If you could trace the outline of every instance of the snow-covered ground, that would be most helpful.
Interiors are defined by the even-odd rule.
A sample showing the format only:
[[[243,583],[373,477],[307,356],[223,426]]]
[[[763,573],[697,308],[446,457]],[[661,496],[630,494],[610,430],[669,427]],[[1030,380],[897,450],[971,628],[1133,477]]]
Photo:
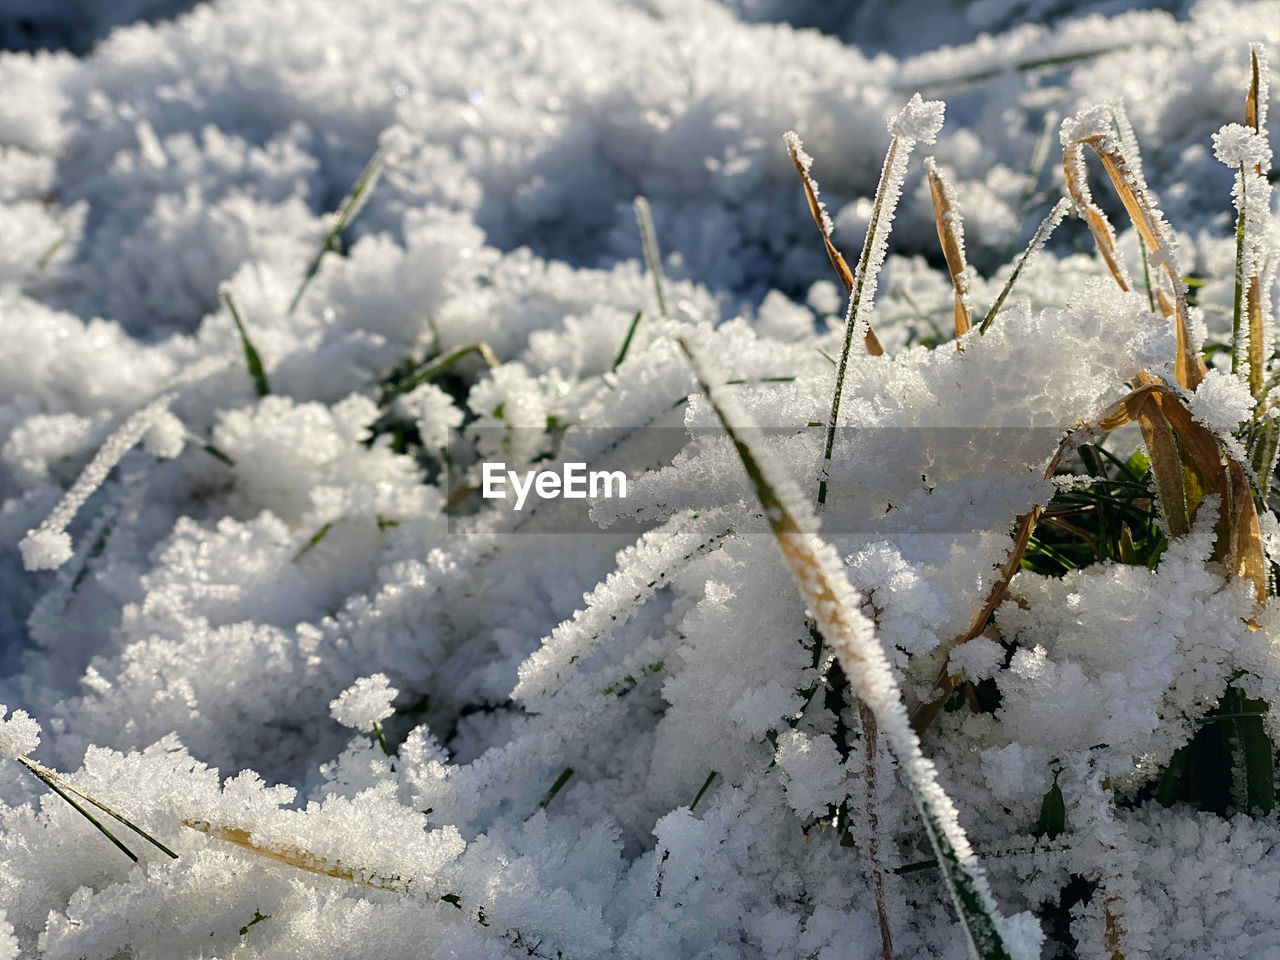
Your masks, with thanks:
[[[979,957],[1280,958],[1280,826],[1254,750],[1280,723],[1234,719],[1280,700],[1276,607],[1256,603],[1280,544],[1274,513],[1251,520],[1253,392],[1229,371],[1237,280],[1258,276],[1268,377],[1277,243],[1269,216],[1269,147],[1245,125],[1251,42],[1277,55],[1280,3],[1175,5],[1172,12],[1119,3],[753,0],[327,0],[0,4],[0,40],[66,50],[0,53],[0,759],[0,957],[873,958],[896,957],[968,957],[974,916],[994,924]],[[1097,560],[1057,575],[1045,525],[990,624],[974,616],[998,581],[1017,519],[1098,470],[1072,447],[1044,479],[1059,442],[1121,409],[1133,414],[1107,444],[1161,524],[1108,554],[1095,511],[1061,519],[1053,535],[1099,546]],[[1064,192],[1062,145],[1090,137],[1163,213],[1142,242],[1099,165],[1088,180],[1132,279],[1120,290],[1076,208],[1037,257],[1017,258]],[[799,133],[844,257],[855,267],[869,228],[889,252],[881,272],[871,243],[829,470],[822,447],[845,338],[845,302],[782,135]],[[628,473],[627,497],[497,504],[478,496],[482,460],[522,470],[567,460]],[[954,288],[940,246],[925,158],[932,157],[960,215],[974,326],[1023,266],[995,322],[954,344]],[[28,755],[156,836],[176,860],[117,824],[136,864],[19,762]],[[767,511],[678,341],[682,339],[749,438],[781,500]],[[1232,728],[1232,772],[1219,805],[1194,791],[1208,730]],[[781,553],[769,525],[809,517],[824,476],[819,533],[836,552]],[[1196,467],[1175,470],[1187,523],[1171,520],[1160,425]],[[933,699],[944,667],[961,685],[918,742],[904,718]],[[664,280],[646,265],[636,197],[646,197]],[[1191,301],[1182,338],[1155,295],[1177,316],[1183,277]],[[1244,188],[1247,214],[1238,244],[1233,199]],[[1207,351],[1207,375],[1174,361]],[[863,349],[868,322],[885,354]]]

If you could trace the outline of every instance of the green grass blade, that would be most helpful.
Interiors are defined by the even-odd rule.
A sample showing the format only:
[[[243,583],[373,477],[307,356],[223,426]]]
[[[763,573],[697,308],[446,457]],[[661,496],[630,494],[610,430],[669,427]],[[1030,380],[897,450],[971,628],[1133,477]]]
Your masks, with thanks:
[[[316,274],[325,254],[337,248],[339,236],[353,221],[365,204],[381,173],[382,161],[380,153],[375,153],[356,180],[351,192],[341,203],[333,225],[320,244],[288,306],[286,313],[290,316],[295,310],[309,284]]]
[[[1042,836],[1046,836],[1051,840],[1055,839],[1066,830],[1066,810],[1064,796],[1055,776],[1054,783],[1042,799],[1040,814],[1036,834]]]
[[[546,808],[565,785],[575,771],[571,768],[565,768],[538,804],[539,808]]]
[[[136,861],[136,857],[107,831],[99,822],[63,793],[64,790],[81,798],[106,813],[153,845],[172,859],[178,859],[178,855],[165,845],[134,823],[92,796],[80,790],[58,774],[22,756],[19,761],[47,785],[65,799],[91,821],[100,830]]]
[[[1250,813],[1271,814],[1276,801],[1274,757],[1275,748],[1265,730],[1263,718],[1268,708],[1267,701],[1252,699],[1239,692],[1237,704],[1240,712],[1234,720],[1244,766],[1244,787],[1243,808]]]
[[[254,383],[256,392],[259,397],[265,396],[270,392],[265,370],[259,355],[249,336],[242,318],[229,291],[223,289],[221,296],[231,314],[239,333],[248,371]]]
[[[642,310],[637,310],[634,315],[618,353],[611,367],[611,371],[616,371],[625,358],[628,352],[643,312]]]
[[[1062,198],[1055,205],[1038,227],[1026,249],[1019,257],[1010,276],[987,315],[979,326],[979,334],[985,334],[990,327],[1011,291],[1025,266],[1032,261],[1066,214],[1070,206],[1070,200]]]
[[[690,806],[690,813],[694,810],[708,789],[709,789],[717,775],[717,771],[712,770],[709,774],[694,798]]]
[[[421,384],[429,382],[450,368],[466,356],[472,353],[479,355],[490,368],[498,367],[499,363],[487,344],[480,342],[459,347],[440,357],[433,358],[415,372],[385,389],[379,401],[379,408],[385,408],[398,396],[411,391]]]

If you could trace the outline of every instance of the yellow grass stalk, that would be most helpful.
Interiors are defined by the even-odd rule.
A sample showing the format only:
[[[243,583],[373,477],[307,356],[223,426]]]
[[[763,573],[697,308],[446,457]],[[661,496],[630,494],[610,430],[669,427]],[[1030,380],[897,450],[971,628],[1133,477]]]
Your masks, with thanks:
[[[404,893],[408,891],[408,884],[395,877],[387,878],[365,871],[343,866],[340,861],[330,862],[325,858],[291,844],[272,843],[260,840],[248,831],[234,827],[213,825],[206,821],[183,818],[181,822],[189,828],[250,851],[257,855],[300,870],[341,880],[373,889]]]
[[[1100,254],[1119,286],[1126,291],[1133,288],[1116,246],[1114,231],[1105,215],[1093,200],[1088,187],[1083,148],[1089,147],[1097,156],[1138,232],[1148,248],[1150,260],[1164,271],[1173,294],[1172,304],[1162,289],[1158,295],[1164,313],[1174,316],[1177,340],[1175,371],[1179,386],[1189,390],[1196,389],[1207,369],[1192,345],[1188,325],[1185,286],[1173,254],[1172,235],[1145,184],[1125,155],[1117,137],[1101,132],[1087,112],[1063,123],[1063,166],[1067,189],[1090,230]]]
[[[931,194],[937,232],[953,285],[954,293],[954,322],[957,340],[971,329],[970,282],[965,259],[963,236],[963,219],[954,197],[954,192],[948,179],[943,176],[932,157],[926,157],[924,162]],[[962,349],[958,341],[956,349]]]
[[[833,224],[821,200],[818,185],[811,173],[812,158],[804,151],[802,142],[796,134],[790,133],[784,139],[792,162],[801,179],[811,215],[821,234],[826,252],[833,267],[845,290],[846,297],[852,295],[854,288],[854,276],[842,255],[831,240]],[[876,356],[883,355],[884,350],[874,331],[869,324],[863,341],[868,354]]]

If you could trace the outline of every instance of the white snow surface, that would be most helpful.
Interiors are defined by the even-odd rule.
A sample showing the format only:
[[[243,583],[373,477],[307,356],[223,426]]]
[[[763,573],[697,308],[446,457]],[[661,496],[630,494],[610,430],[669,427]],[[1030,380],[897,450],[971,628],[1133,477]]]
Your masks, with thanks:
[[[807,0],[582,0],[20,3],[0,19],[5,39],[28,19],[78,52],[0,52],[0,704],[0,960],[11,958],[834,958],[883,956],[870,859],[872,820],[897,957],[962,958],[966,943],[911,793],[925,783],[980,864],[1013,956],[1064,955],[1052,911],[1086,956],[1101,956],[1116,911],[1126,958],[1279,957],[1277,816],[1217,815],[1149,799],[1161,776],[1230,686],[1280,705],[1279,620],[1214,553],[1216,497],[1150,567],[1106,558],[1056,578],[1023,569],[988,632],[950,653],[952,671],[998,707],[975,713],[957,698],[917,745],[900,711],[930,700],[944,656],[993,586],[1015,519],[1056,493],[1043,470],[1066,435],[1096,420],[1142,372],[1171,380],[1176,334],[1146,292],[1138,238],[1102,179],[1092,189],[1112,217],[1134,290],[1121,293],[1073,219],[1033,250],[989,332],[950,343],[954,299],[916,146],[928,142],[961,214],[975,324],[998,297],[1044,216],[1064,217],[1057,137],[1118,137],[1167,219],[1160,253],[1193,278],[1192,339],[1230,343],[1237,276],[1234,198],[1246,222],[1242,278],[1258,276],[1269,315],[1277,259],[1265,137],[1242,125],[1251,42],[1274,60],[1280,4],[1203,1],[1172,14],[1115,3],[1003,3],[816,4]],[[886,347],[874,357],[853,342],[829,474],[830,500],[806,536],[859,616],[858,648],[876,653],[873,691],[889,733],[870,754],[846,690],[826,688],[835,650],[815,646],[809,613],[761,514],[749,481],[675,339],[685,337],[793,501],[813,504],[849,300],[834,279],[783,137],[795,130],[850,268],[872,226],[859,315]],[[628,474],[628,496],[540,502],[521,512],[478,495],[484,459],[527,472],[570,460]],[[139,825],[177,853],[176,861],[121,827],[137,865],[15,761],[28,755]],[[1227,441],[1253,410],[1248,388],[1219,352],[1188,404],[1195,418]],[[381,169],[352,222],[307,275],[354,181],[376,153]],[[632,201],[647,196],[663,258],[664,304],[643,261]],[[1052,839],[1036,827],[1055,783],[1065,800],[1065,833]],[[1098,892],[1069,912],[1056,906],[1074,876]],[[1122,461],[1141,443],[1131,427],[1107,442]],[[1280,548],[1274,513],[1263,511],[1263,543]],[[890,203],[876,215],[873,199],[883,169]]]

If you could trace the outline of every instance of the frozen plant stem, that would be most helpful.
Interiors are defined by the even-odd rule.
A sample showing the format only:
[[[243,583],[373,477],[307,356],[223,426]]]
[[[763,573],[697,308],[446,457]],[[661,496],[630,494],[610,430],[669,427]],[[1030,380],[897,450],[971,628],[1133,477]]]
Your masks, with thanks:
[[[868,230],[854,276],[845,319],[845,336],[837,370],[820,474],[817,501],[819,511],[826,505],[830,462],[833,454],[843,388],[853,340],[871,327],[869,315],[873,304],[880,270],[884,261],[893,218],[906,174],[909,157],[917,142],[933,143],[941,126],[944,108],[941,101],[924,102],[917,93],[902,111],[889,121],[888,128],[893,136],[881,171]]]
[[[737,451],[763,509],[784,560],[828,645],[832,648],[856,695],[866,704],[898,760],[904,779],[916,802],[975,957],[981,960],[1011,960],[1015,957],[1000,932],[997,907],[950,798],[938,784],[934,765],[925,758],[910,723],[898,686],[870,620],[860,611],[859,601],[833,548],[817,535],[818,518],[806,505],[799,488],[775,463],[752,449],[739,430],[749,429],[749,418],[727,398],[718,397],[700,363],[682,338],[678,342],[691,361],[699,383]]]
[[[979,334],[986,334],[1013,288],[1022,271],[1038,254],[1043,248],[1049,237],[1065,216],[1070,207],[1070,201],[1065,198],[1060,198],[1038,227],[1026,249],[1018,258],[1010,275],[989,311],[979,326]]]
[[[712,770],[708,775],[690,805],[690,813],[694,810],[712,784],[717,775],[717,771]]]
[[[664,289],[664,274],[649,204],[645,196],[637,196],[634,201],[634,209],[638,227],[641,237],[644,259],[653,281],[660,315],[665,319],[669,318]]]
[[[628,352],[637,328],[643,314],[643,310],[637,310],[633,317],[621,346],[611,366],[611,371],[616,371],[625,358]]]
[[[112,470],[132,447],[136,445],[161,418],[170,416],[168,409],[176,394],[163,395],[129,417],[105,442],[71,487],[39,527],[28,531],[20,545],[26,570],[57,569],[72,556],[70,535],[65,531],[81,507],[102,484]]]
[[[569,780],[573,773],[573,768],[569,767],[564,769],[541,800],[538,805],[540,809],[545,809],[551,802]]]
[[[489,346],[483,342],[477,342],[456,348],[445,355],[432,359],[406,379],[387,388],[380,399],[379,406],[385,408],[395,397],[411,391],[422,384],[429,382],[447,370],[469,354],[476,353],[491,370],[500,365]]]

